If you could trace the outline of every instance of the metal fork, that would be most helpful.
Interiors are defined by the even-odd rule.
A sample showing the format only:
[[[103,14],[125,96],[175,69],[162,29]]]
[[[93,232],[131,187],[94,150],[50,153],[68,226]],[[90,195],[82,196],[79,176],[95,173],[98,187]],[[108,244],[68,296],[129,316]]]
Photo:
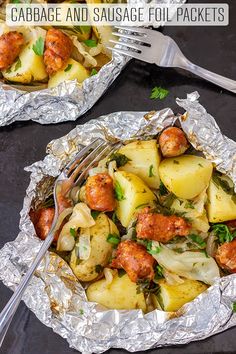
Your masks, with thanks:
[[[114,47],[107,47],[111,50],[149,63],[154,63],[162,67],[174,67],[184,69],[193,73],[231,92],[236,93],[236,81],[232,80],[211,72],[192,63],[185,57],[174,40],[168,36],[164,35],[158,31],[143,28],[116,26],[115,27],[118,31],[111,33],[114,35],[119,37],[119,41],[110,39],[111,42],[117,45]]]
[[[57,225],[57,221],[60,211],[58,200],[59,194],[66,197],[70,189],[74,186],[81,185],[87,176],[89,169],[96,165],[99,160],[106,156],[110,156],[115,149],[117,149],[118,144],[107,144],[103,139],[97,139],[90,144],[82,149],[75,157],[72,162],[66,165],[66,166],[56,180],[53,192],[55,207],[55,212],[53,222],[51,228],[36,257],[27,272],[22,278],[20,283],[12,296],[0,314],[0,346],[1,346],[10,324],[25,291],[34,273],[47,251],[53,241],[54,235]]]

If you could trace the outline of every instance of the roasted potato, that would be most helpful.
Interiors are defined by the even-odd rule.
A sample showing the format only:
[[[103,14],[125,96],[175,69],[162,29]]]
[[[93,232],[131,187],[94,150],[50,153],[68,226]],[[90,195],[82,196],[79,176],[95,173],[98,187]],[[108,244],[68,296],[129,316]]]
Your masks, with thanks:
[[[48,82],[48,87],[51,88],[58,86],[61,83],[68,80],[73,80],[77,79],[78,82],[81,83],[87,78],[89,77],[89,74],[87,70],[78,62],[72,59],[69,59],[65,69],[61,70],[60,70],[52,76],[50,78]]]
[[[119,168],[119,170],[130,172],[138,176],[151,188],[158,189],[160,184],[159,172],[158,168],[160,163],[160,156],[157,145],[156,140],[151,140],[147,141],[139,141],[130,143],[120,148],[119,153],[120,153],[126,156],[130,159],[125,165]]]
[[[131,173],[123,171],[119,171],[114,174],[115,180],[115,189],[120,189],[120,193],[122,194],[119,199],[117,205],[117,209],[116,213],[118,218],[123,226],[126,227],[128,226],[135,212],[137,212],[138,207],[145,204],[152,204],[156,197],[146,184],[137,176]]]
[[[159,169],[160,177],[162,181],[168,190],[180,198],[187,199],[192,199],[201,193],[204,189],[208,187],[212,173],[213,167],[212,163],[205,159],[201,157],[190,155],[183,155],[178,157],[164,159],[160,164]]]
[[[4,78],[10,81],[24,84],[28,84],[35,81],[41,81],[46,80],[48,76],[46,72],[45,67],[43,60],[43,56],[36,55],[32,48],[34,42],[29,43],[22,51],[19,56],[19,57],[15,62],[9,69],[2,71]]]
[[[164,280],[159,280],[160,291],[157,297],[158,302],[161,306],[164,311],[176,311],[180,308],[185,304],[191,301],[208,288],[204,283],[194,280],[186,280],[182,283],[174,285],[170,285]]]
[[[137,285],[130,280],[127,274],[120,277],[116,274],[110,284],[104,279],[95,282],[89,286],[86,292],[88,300],[92,302],[96,302],[106,307],[112,309],[123,310],[142,309],[145,313],[146,309],[146,304],[143,292],[138,294],[137,293]]]
[[[91,281],[97,278],[101,272],[102,268],[107,265],[111,256],[113,248],[111,244],[107,242],[107,238],[109,234],[119,234],[119,232],[115,225],[105,214],[102,213],[98,215],[96,220],[96,224],[90,228],[90,244],[91,250],[89,258],[86,260],[80,260],[77,255],[78,249],[78,242],[76,245],[71,255],[70,265],[74,273],[80,281]]]
[[[207,191],[208,197],[207,209],[208,217],[210,222],[215,223],[227,221],[236,219],[236,205],[235,200],[232,195],[225,192],[220,185],[218,185],[211,179],[209,187]],[[221,179],[227,182],[230,187],[233,188],[233,183],[230,178],[226,176],[222,176]]]

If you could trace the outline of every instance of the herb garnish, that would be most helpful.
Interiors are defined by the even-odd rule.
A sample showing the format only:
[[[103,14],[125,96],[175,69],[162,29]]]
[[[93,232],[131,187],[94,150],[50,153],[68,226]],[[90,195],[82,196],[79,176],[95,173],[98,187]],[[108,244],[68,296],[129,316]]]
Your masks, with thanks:
[[[194,205],[193,201],[190,200],[186,202],[184,206],[186,209],[194,209]]]
[[[227,225],[223,224],[216,224],[212,226],[213,231],[218,238],[220,243],[231,242],[236,236],[236,231],[233,233],[231,233]]]
[[[174,165],[175,164],[179,164],[179,161],[175,160],[173,160]]]
[[[120,278],[124,275],[126,274],[125,270],[123,269],[118,269],[118,277]]]
[[[100,211],[93,210],[91,211],[91,215],[95,221],[97,218],[101,212]]]
[[[154,166],[152,165],[150,165],[149,170],[148,176],[150,177],[154,177],[155,176],[153,172],[153,170]]]
[[[164,277],[163,272],[163,268],[162,266],[158,264],[156,267],[155,275],[154,279],[157,280],[158,280]]]
[[[169,93],[169,91],[163,88],[155,86],[152,90],[150,97],[152,99],[159,99],[161,100],[165,98]]]
[[[161,248],[162,247],[158,246],[154,249],[152,247],[152,241],[147,241],[146,244],[147,252],[152,255],[153,255],[157,254],[161,252]]]
[[[75,228],[70,228],[70,232],[71,236],[75,238],[76,236],[76,232]]]
[[[93,68],[90,73],[90,77],[96,75],[98,73],[96,69],[94,68]]]
[[[202,237],[196,234],[192,234],[187,237],[189,238],[195,243],[201,247],[199,248],[204,248],[206,247],[206,243],[202,238]]]
[[[72,67],[72,64],[68,64],[68,65],[64,70],[64,72],[68,72]]]
[[[144,293],[153,293],[157,295],[159,293],[160,289],[159,285],[157,284],[152,283],[147,279],[139,279],[137,282],[137,286],[136,290],[137,294]]]
[[[41,56],[43,56],[44,50],[44,39],[41,37],[39,37],[35,43],[32,47],[32,48],[36,55]]]
[[[95,272],[97,273],[101,273],[103,269],[103,266],[99,264],[95,266]]]
[[[115,246],[119,244],[120,242],[120,236],[117,234],[108,234],[107,238],[107,242],[108,242]]]
[[[112,155],[110,156],[108,162],[107,160],[107,165],[108,165],[110,161],[116,161],[116,164],[118,168],[123,166],[127,164],[127,162],[131,161],[126,155],[122,154],[117,152],[117,153],[110,154]]]
[[[236,312],[236,303],[235,301],[232,305],[232,308],[233,312]]]
[[[164,182],[160,181],[159,192],[160,190],[160,195],[163,196],[168,194],[169,193],[167,189],[163,183]]]
[[[82,309],[79,310],[80,315],[83,315],[84,314],[84,310]]]
[[[115,193],[115,198],[119,201],[121,201],[125,199],[124,194],[122,188],[117,180],[116,182],[115,180],[115,185],[114,189]]]
[[[234,187],[231,187],[227,181],[221,178],[222,176],[222,174],[216,171],[213,175],[212,178],[213,181],[217,187],[217,188],[220,187],[222,188],[224,192],[232,196],[232,201],[235,202],[236,202],[236,194],[234,190]]]
[[[18,58],[14,68],[14,71],[16,71],[22,66],[20,58]]]
[[[87,39],[89,40],[84,40],[83,43],[88,47],[92,48],[93,47],[97,47],[97,41],[92,39]]]

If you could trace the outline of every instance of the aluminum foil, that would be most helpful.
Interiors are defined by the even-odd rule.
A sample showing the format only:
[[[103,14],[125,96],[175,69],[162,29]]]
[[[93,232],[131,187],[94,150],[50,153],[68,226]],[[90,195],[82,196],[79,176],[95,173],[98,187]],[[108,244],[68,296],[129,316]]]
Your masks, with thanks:
[[[182,344],[202,339],[224,330],[236,324],[236,314],[232,312],[232,304],[236,299],[236,275],[231,275],[220,279],[204,293],[199,296],[192,302],[184,306],[176,313],[168,313],[157,310],[144,315],[141,310],[123,311],[103,309],[100,305],[86,301],[86,296],[82,287],[76,279],[66,262],[53,252],[48,252],[33,278],[23,298],[24,302],[36,315],[41,321],[67,340],[70,346],[84,353],[99,353],[111,348],[123,348],[129,351],[138,351],[161,346]],[[108,140],[117,139],[125,141],[139,137],[155,135],[165,127],[173,124],[178,120],[194,146],[205,154],[206,158],[214,162],[221,171],[226,173],[236,181],[235,165],[236,143],[222,135],[215,121],[198,102],[198,96],[196,92],[188,95],[187,99],[177,99],[177,103],[188,112],[183,116],[175,116],[170,108],[155,112],[120,112],[107,115],[78,126],[65,136],[50,143],[47,148],[48,153],[44,160],[35,163],[25,170],[31,172],[30,183],[26,193],[20,221],[20,232],[15,241],[6,244],[0,251],[0,278],[4,284],[14,290],[38,251],[42,241],[38,239],[29,217],[29,211],[32,205],[45,199],[53,185],[53,181],[63,166],[82,146],[87,144],[97,137],[102,137]]]
[[[0,120],[0,126],[8,125],[16,121],[23,121],[32,120],[42,124],[58,123],[66,121],[74,121],[80,116],[89,110],[104,93],[120,73],[126,64],[131,59],[115,53],[109,63],[102,67],[98,74],[91,77],[85,80],[82,85],[78,85],[76,80],[62,83],[57,87],[52,89],[45,89],[32,92],[20,91],[12,86],[0,83],[0,105],[1,109]],[[187,0],[155,0],[156,3],[165,4],[169,8],[171,17],[175,14],[177,4],[183,4]],[[128,0],[131,4],[135,4],[138,0]],[[143,4],[147,0],[142,0]]]

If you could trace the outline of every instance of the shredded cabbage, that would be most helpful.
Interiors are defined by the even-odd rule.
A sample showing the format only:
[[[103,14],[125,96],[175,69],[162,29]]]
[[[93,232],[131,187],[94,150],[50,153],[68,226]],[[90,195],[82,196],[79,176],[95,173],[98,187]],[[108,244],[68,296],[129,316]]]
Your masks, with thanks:
[[[213,284],[216,278],[220,277],[219,269],[214,259],[206,256],[203,252],[195,252],[187,251],[180,254],[175,252],[164,245],[154,241],[152,243],[152,249],[155,250],[156,248],[161,246],[161,252],[152,255],[157,261],[158,263],[169,271],[173,272],[178,275],[187,278],[187,279],[198,280],[210,285]]]

